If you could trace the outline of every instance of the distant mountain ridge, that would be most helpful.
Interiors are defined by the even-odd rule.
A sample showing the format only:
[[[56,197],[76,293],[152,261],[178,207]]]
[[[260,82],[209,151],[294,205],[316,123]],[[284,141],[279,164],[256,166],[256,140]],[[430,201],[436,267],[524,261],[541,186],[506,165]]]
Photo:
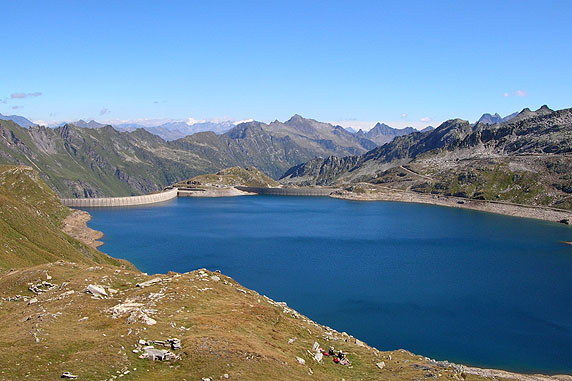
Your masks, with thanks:
[[[176,121],[168,122],[154,126],[147,126],[135,123],[126,123],[118,124],[114,127],[121,131],[132,131],[138,128],[142,128],[152,133],[161,137],[165,140],[170,141],[178,139],[197,133],[211,131],[217,134],[222,134],[235,127],[235,122],[229,120],[217,122],[210,121],[198,122],[190,124],[184,121]]]
[[[366,132],[360,129],[356,134],[359,136],[361,136],[373,141],[380,146],[391,141],[396,137],[405,135],[418,131],[412,127],[407,127],[400,129],[393,128],[384,123],[380,123],[378,122],[373,128]]]
[[[477,122],[477,123],[486,124],[495,124],[505,122],[510,120],[515,117],[520,113],[516,112],[503,117],[501,117],[497,112],[493,115],[486,113],[481,116]]]
[[[28,128],[35,125],[35,124],[26,118],[21,116],[15,115],[4,115],[0,114],[0,120],[10,120],[16,123],[20,126],[26,128]]]

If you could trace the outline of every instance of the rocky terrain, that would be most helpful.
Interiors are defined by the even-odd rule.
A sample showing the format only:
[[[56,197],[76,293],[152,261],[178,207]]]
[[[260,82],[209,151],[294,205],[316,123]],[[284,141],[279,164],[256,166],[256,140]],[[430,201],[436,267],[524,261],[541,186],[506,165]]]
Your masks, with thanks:
[[[272,177],[278,178],[291,166],[307,161],[317,156],[362,154],[376,146],[372,141],[354,135],[340,127],[303,118],[297,115],[283,123],[276,121],[269,124],[254,122],[243,123],[220,135],[210,132],[202,132],[172,141],[167,141],[142,129],[126,132],[119,132],[112,127],[86,123],[84,128],[69,124],[53,129],[40,126],[21,127],[9,120],[0,120],[0,163],[32,166],[39,171],[43,179],[62,197],[85,197],[124,196],[151,193],[178,181],[202,174],[212,173],[231,166],[255,166]]]
[[[391,188],[423,193],[463,197],[469,199],[503,201],[529,205],[546,206],[563,209],[572,209],[572,109],[553,111],[544,106],[536,111],[525,109],[508,121],[495,124],[479,123],[473,126],[467,121],[456,119],[445,122],[433,131],[419,132],[396,138],[391,142],[361,155],[342,157],[331,156],[324,159],[314,159],[290,169],[280,180],[281,184],[312,185],[339,185],[366,182]]]

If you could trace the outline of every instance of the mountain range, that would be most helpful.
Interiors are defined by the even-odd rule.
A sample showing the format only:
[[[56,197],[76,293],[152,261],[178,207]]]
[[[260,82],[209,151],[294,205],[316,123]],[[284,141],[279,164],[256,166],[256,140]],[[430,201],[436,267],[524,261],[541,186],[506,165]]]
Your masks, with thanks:
[[[545,106],[535,111],[526,108],[508,121],[492,124],[481,122],[472,125],[467,121],[459,119],[448,120],[432,131],[416,132],[396,138],[391,142],[376,148],[364,154],[342,157],[316,158],[288,170],[279,182],[285,184],[308,185],[335,185],[356,183],[364,181],[420,192],[523,203],[535,205],[546,205],[568,209],[572,207],[572,108],[554,111]]]
[[[367,132],[352,133],[341,127],[296,115],[284,122],[265,123],[253,121],[242,123],[221,134],[201,132],[168,141],[141,128],[125,132],[93,121],[81,121],[52,129],[32,124],[25,128],[10,120],[0,119],[0,163],[29,165],[38,170],[45,181],[62,197],[90,197],[131,195],[153,192],[178,181],[236,166],[254,166],[284,184],[309,185],[330,185],[349,184],[363,181],[388,184],[415,191],[521,201],[566,207],[572,185],[570,157],[571,140],[569,110],[553,111],[544,106],[535,111],[525,109],[505,120],[494,124],[495,118],[484,118],[475,124],[459,119],[446,121],[434,130],[395,129],[380,123]],[[506,181],[504,188],[490,182]]]
[[[253,121],[239,124],[223,134],[218,135],[213,132],[201,132],[172,141],[167,141],[141,128],[131,131],[121,132],[110,126],[100,126],[92,122],[79,123],[86,127],[68,124],[54,129],[35,125],[24,128],[11,121],[0,120],[0,163],[29,165],[38,170],[43,178],[61,197],[81,197],[117,196],[147,193],[159,190],[166,185],[197,175],[214,172],[232,166],[254,166],[277,179],[291,167],[317,157],[356,155],[364,153],[376,147],[374,142],[354,135],[340,127],[295,115],[284,123],[277,121],[267,124]]]

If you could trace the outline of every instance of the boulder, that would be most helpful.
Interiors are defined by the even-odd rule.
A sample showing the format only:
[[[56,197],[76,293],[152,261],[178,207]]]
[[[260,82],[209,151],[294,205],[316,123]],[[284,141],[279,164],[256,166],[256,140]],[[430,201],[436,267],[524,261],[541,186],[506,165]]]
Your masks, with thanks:
[[[318,362],[322,362],[323,356],[324,355],[320,352],[318,352],[314,355],[314,359]]]
[[[104,298],[108,296],[108,295],[103,286],[90,284],[86,289],[86,293],[89,293],[93,295],[93,297],[98,298]]]
[[[175,350],[183,348],[182,347],[181,342],[180,340],[176,338],[171,338],[173,339],[167,339],[167,342],[171,345],[171,349]]]
[[[61,378],[73,379],[77,379],[79,377],[76,375],[74,375],[69,372],[65,371],[67,372],[64,372],[61,376]]]
[[[154,361],[166,361],[178,358],[176,355],[167,350],[156,349],[150,346],[143,348],[143,354],[138,357],[144,359],[148,359]]]

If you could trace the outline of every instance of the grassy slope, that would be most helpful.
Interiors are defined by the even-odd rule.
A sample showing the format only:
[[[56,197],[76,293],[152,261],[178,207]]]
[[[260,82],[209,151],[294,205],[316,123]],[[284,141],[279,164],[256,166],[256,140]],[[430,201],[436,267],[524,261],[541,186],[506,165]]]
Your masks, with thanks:
[[[27,289],[27,284],[52,277],[50,281],[61,287],[37,296],[37,303],[29,304],[25,301],[0,301],[0,318],[5,323],[0,326],[0,379],[57,379],[65,370],[78,375],[84,380],[108,379],[129,369],[125,379],[157,380],[161,379],[198,380],[208,376],[217,381],[226,373],[231,379],[250,380],[300,380],[310,378],[320,380],[370,380],[379,379],[412,380],[435,376],[447,380],[463,379],[452,367],[440,367],[424,358],[404,351],[381,352],[358,341],[352,337],[318,325],[301,315],[295,316],[292,312],[253,291],[247,290],[226,276],[199,270],[190,273],[161,275],[163,282],[141,289],[135,284],[152,278],[141,273],[117,269],[107,265],[96,267],[62,262],[15,271],[0,277],[0,297],[23,295],[33,296]],[[139,353],[133,353],[139,340],[163,340],[174,337],[180,338],[183,349],[175,351],[182,359],[165,362],[153,362],[138,358]],[[128,300],[144,304],[144,308],[156,310],[151,316],[158,322],[153,326],[137,321],[129,324],[127,315],[114,319],[109,309]],[[331,346],[346,351],[353,366],[349,367],[334,364],[331,358],[325,357],[322,363],[317,363],[308,353],[315,341],[325,348]],[[88,284],[99,284],[117,289],[118,293],[106,299],[96,301],[83,291]],[[374,364],[385,361],[385,367],[382,371]],[[476,376],[467,375],[465,380],[479,380]],[[299,364],[295,357],[305,359],[305,365]],[[290,338],[297,338],[292,344],[287,343]]]
[[[124,263],[84,245],[61,231],[62,221],[69,214],[69,210],[61,204],[53,191],[39,179],[37,172],[28,167],[0,166],[0,270],[27,266],[56,261],[62,259],[83,263],[107,263],[119,265]]]

